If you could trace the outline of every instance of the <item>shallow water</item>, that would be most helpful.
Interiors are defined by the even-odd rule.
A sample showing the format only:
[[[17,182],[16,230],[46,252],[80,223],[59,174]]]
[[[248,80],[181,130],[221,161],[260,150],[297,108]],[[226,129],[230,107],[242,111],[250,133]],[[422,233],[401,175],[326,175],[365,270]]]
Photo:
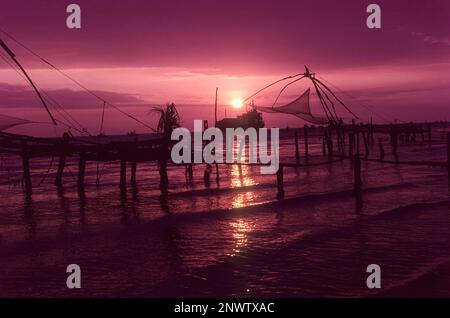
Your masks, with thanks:
[[[20,183],[20,161],[12,157],[2,157],[0,195],[0,296],[149,296],[257,296],[312,297],[385,295],[394,296],[410,295],[401,286],[414,286],[416,294],[449,296],[447,284],[429,285],[426,277],[436,269],[449,266],[450,224],[447,172],[445,168],[396,165],[362,161],[363,194],[360,199],[354,198],[351,163],[347,160],[329,165],[285,169],[285,200],[277,200],[276,176],[261,175],[258,167],[220,166],[220,184],[216,186],[214,173],[209,189],[203,183],[203,164],[194,167],[194,182],[186,182],[183,166],[169,166],[170,195],[162,198],[158,189],[159,177],[155,163],[138,165],[138,184],[121,194],[118,188],[118,163],[100,164],[101,185],[95,186],[97,165],[91,163],[87,169],[85,197],[79,197],[76,187],[77,162],[71,159],[64,177],[64,189],[58,192],[53,185],[56,161],[49,170],[49,159],[32,161],[34,191],[32,199],[25,199]],[[432,144],[420,143],[400,146],[399,160],[423,160],[446,161],[446,154],[442,134],[435,133]],[[366,266],[374,262],[382,267],[382,289],[375,291],[366,288]],[[82,271],[82,289],[69,291],[66,286],[66,266],[71,263],[80,264]],[[281,162],[295,162],[293,138],[281,139]],[[312,140],[310,163],[325,161],[319,140]],[[378,158],[378,148],[374,146],[369,157]],[[385,136],[385,151],[390,153]],[[446,280],[447,271],[440,271]]]

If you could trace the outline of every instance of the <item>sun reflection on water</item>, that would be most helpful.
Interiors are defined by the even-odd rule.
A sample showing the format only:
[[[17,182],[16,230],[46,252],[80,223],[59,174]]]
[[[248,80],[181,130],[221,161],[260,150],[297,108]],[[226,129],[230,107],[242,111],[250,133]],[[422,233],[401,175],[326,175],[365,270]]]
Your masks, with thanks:
[[[251,186],[256,184],[255,180],[251,177],[250,172],[250,166],[242,165],[232,165],[230,170],[231,176],[231,187]]]
[[[234,246],[232,252],[227,254],[229,256],[235,256],[247,245],[248,239],[248,233],[254,229],[254,224],[251,223],[243,219],[239,219],[237,220],[229,223],[232,229],[232,237],[234,241]]]
[[[251,177],[250,172],[250,167],[245,165],[241,166],[237,165],[232,165],[230,171],[231,174],[230,183],[231,188],[236,188],[256,185],[256,181]],[[255,199],[255,195],[254,191],[247,191],[245,192],[236,192],[233,198],[232,203],[232,208],[238,208],[243,207],[252,203]]]

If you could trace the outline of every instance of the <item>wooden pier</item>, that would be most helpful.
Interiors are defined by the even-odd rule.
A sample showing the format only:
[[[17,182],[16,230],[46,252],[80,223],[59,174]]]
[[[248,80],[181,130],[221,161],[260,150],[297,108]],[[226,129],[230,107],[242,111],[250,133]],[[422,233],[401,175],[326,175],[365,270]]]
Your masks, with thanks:
[[[127,136],[122,140],[116,141],[100,137],[85,138],[79,137],[71,137],[66,133],[60,138],[38,138],[1,132],[0,137],[0,153],[16,155],[22,159],[24,193],[31,197],[33,188],[31,175],[30,160],[39,157],[57,158],[58,165],[54,183],[60,189],[63,185],[63,174],[68,156],[78,158],[77,190],[82,195],[85,190],[85,179],[86,165],[90,162],[119,162],[120,171],[118,183],[121,191],[127,191],[127,167],[130,166],[130,185],[136,185],[137,179],[137,164],[144,162],[153,162],[158,163],[160,179],[160,189],[162,194],[168,194],[169,180],[167,172],[167,166],[170,162],[170,145],[159,138],[139,140],[137,136]],[[276,176],[277,194],[277,199],[283,199],[285,194],[284,185],[284,169],[324,165],[329,165],[342,160],[348,160],[352,161],[355,191],[359,193],[363,187],[361,176],[361,160],[388,164],[415,165],[441,167],[447,167],[450,190],[450,133],[446,133],[447,162],[417,161],[398,161],[398,141],[402,135],[401,143],[413,143],[417,142],[413,132],[423,132],[422,142],[427,145],[431,142],[431,128],[424,129],[422,125],[416,126],[410,124],[403,125],[376,126],[369,124],[367,125],[352,125],[322,128],[323,134],[324,160],[320,162],[310,162],[309,140],[310,128],[305,124],[302,134],[300,129],[294,131],[295,162],[281,162]],[[379,158],[369,158],[370,150],[374,143],[374,132],[388,136],[391,146],[391,154],[394,160],[384,160],[386,153],[383,143],[383,138],[378,138]],[[261,165],[261,163],[215,163],[216,184],[220,185],[219,165]],[[209,186],[213,170],[211,165],[205,171],[205,185]],[[192,180],[194,163],[185,165],[186,175]],[[301,138],[305,148],[302,155],[300,148]],[[359,143],[363,143],[364,154],[360,152]],[[299,162],[301,156],[305,159],[303,163]],[[344,145],[348,139],[348,150]],[[428,140],[424,137],[427,130]]]

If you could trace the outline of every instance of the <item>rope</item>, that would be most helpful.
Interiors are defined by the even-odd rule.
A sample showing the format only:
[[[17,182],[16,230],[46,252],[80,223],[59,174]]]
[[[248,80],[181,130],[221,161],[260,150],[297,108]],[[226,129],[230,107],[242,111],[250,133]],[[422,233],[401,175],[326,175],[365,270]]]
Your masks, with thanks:
[[[142,121],[138,119],[132,115],[122,110],[115,105],[107,101],[79,82],[58,68],[54,65],[26,46],[14,37],[5,31],[0,27],[0,32],[4,33],[7,36],[12,40],[25,49],[30,53],[43,62],[67,78],[81,88],[93,96],[124,115],[146,127],[151,129],[151,127]]]
[[[374,113],[375,115],[384,121],[388,123],[392,122],[392,120],[391,120],[380,113],[373,110],[373,106],[365,105],[354,96],[341,89],[332,83],[321,76],[316,76],[318,77],[331,86],[337,90],[351,98],[358,103],[360,107],[362,107],[370,112]],[[398,119],[400,121],[404,123],[406,123],[405,121]],[[391,118],[395,119],[392,115]]]
[[[7,36],[12,40],[25,49],[30,53],[43,62],[70,80],[84,90],[107,105],[113,108],[124,115],[146,127],[151,129],[151,127],[142,121],[138,119],[132,115],[122,110],[115,105],[107,101],[98,95],[70,76],[42,57],[26,46],[19,41],[0,27],[0,32],[4,33]]]
[[[82,128],[82,130],[75,128],[68,118],[63,114],[62,114],[58,108],[52,107],[52,108],[60,114],[65,120],[69,122],[70,124],[64,123],[62,121],[55,118],[55,121],[61,123],[65,126],[76,130],[82,133],[86,133],[90,135],[86,128],[85,128],[77,121],[55,100],[44,90],[36,84],[36,87],[43,93],[44,97],[49,102],[50,106],[52,106],[56,105],[71,118],[74,123]],[[0,57],[19,75],[27,84],[28,82],[24,75],[18,70],[14,64],[7,59],[1,51],[0,52]]]
[[[43,177],[38,184],[38,187],[41,186],[41,185],[44,181],[48,175],[53,165],[54,160],[54,156],[52,156],[51,161],[47,170]]]
[[[103,131],[104,117],[105,113],[105,109],[106,103],[104,102],[103,104],[102,113],[100,126],[99,130],[99,134],[101,134]]]
[[[280,82],[297,77],[303,75],[303,73],[298,73],[300,74],[297,74],[285,77],[267,85],[259,90],[253,94],[246,98],[245,98],[243,102],[245,102],[247,101],[261,92],[266,89]]]

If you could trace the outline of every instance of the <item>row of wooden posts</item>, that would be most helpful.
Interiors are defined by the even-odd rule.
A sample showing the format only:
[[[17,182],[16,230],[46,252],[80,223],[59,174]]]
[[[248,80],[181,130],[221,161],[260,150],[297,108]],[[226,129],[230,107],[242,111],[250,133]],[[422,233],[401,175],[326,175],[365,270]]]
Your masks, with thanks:
[[[338,151],[337,154],[341,157],[345,155],[346,141],[345,135],[347,129],[348,139],[348,156],[353,162],[355,180],[354,185],[356,190],[360,189],[362,184],[360,176],[360,135],[363,140],[365,151],[364,157],[368,157],[369,151],[369,145],[374,145],[374,132],[373,125],[353,125],[348,129],[338,125],[338,126],[326,128],[323,139],[323,151],[324,155],[328,155],[330,161],[333,157],[333,133],[336,133],[336,138]],[[56,176],[55,183],[58,187],[62,186],[63,171],[66,164],[66,159],[69,153],[64,145],[69,144],[69,136],[65,134],[62,140],[62,144]],[[24,187],[27,194],[31,196],[32,188],[29,159],[25,142],[22,148],[22,159],[24,178]],[[87,160],[85,154],[82,150],[79,154],[77,184],[79,192],[84,192],[85,174]],[[168,192],[167,160],[159,160],[160,184],[160,189],[163,194]],[[127,185],[127,159],[120,159],[120,190],[126,190]],[[277,180],[278,196],[280,198],[284,197],[284,165],[280,164],[276,179]],[[391,126],[389,134],[393,154],[396,155],[399,136],[400,134],[394,126]],[[304,147],[304,155],[307,160],[309,156],[309,128],[306,124],[303,129]],[[131,175],[130,182],[132,185],[136,184],[136,179],[137,161],[129,161],[131,164]],[[298,165],[300,159],[300,147],[297,129],[294,136],[295,140],[295,156]],[[450,134],[447,134],[447,163],[450,188]],[[205,171],[204,179],[205,183],[209,185],[212,168],[210,165]],[[377,141],[380,149],[380,159],[383,159],[385,153],[381,137]],[[186,173],[192,181],[193,174],[193,165],[186,165]],[[216,181],[219,185],[219,165],[215,163],[216,171]],[[403,139],[413,142],[415,142],[415,137]],[[431,141],[431,133],[428,129],[428,140]],[[287,166],[294,166],[290,164]]]
[[[369,125],[362,124],[356,125],[354,121],[350,127],[348,133],[348,158],[353,161],[354,187],[355,191],[360,191],[362,184],[361,176],[360,135],[363,140],[364,148],[364,156],[366,159],[369,155],[369,146],[374,144],[374,129],[372,120]],[[409,124],[400,131],[395,125],[389,125],[389,140],[394,157],[398,160],[398,142],[405,143],[416,143],[417,134],[421,134],[422,142],[425,142],[425,131],[427,135],[428,142],[431,142],[431,124],[427,125],[426,132],[421,124],[418,128],[415,124]],[[343,125],[331,126],[325,128],[322,145],[323,153],[331,160],[333,156],[333,127],[336,133],[337,146],[341,156],[343,156],[345,151],[345,130]],[[281,165],[277,175],[277,179],[278,197],[284,197],[283,176],[283,166]],[[449,189],[450,191],[450,133],[447,133],[447,164]],[[296,158],[297,164],[300,160],[300,149],[297,129],[294,134]],[[305,158],[308,159],[308,126],[304,125],[304,132]],[[383,144],[383,138],[378,137],[379,155],[381,161],[385,156],[385,152]]]
[[[361,124],[357,125],[354,121],[350,128],[346,128],[342,125],[330,126],[325,129],[322,141],[322,150],[324,155],[328,154],[330,160],[333,156],[333,130],[335,130],[338,150],[343,156],[346,146],[346,140],[345,136],[347,130],[348,136],[348,154],[351,158],[356,154],[361,154],[361,139],[364,146],[364,155],[367,159],[369,155],[370,146],[374,144],[374,126],[371,118],[371,123],[367,125]],[[417,133],[421,134],[423,143],[425,140],[425,131],[421,124],[418,129],[415,124],[411,124],[401,131],[394,125],[390,125],[389,130],[389,140],[392,150],[392,155],[397,156],[398,142],[405,143],[415,143]],[[308,159],[309,155],[308,144],[309,128],[306,124],[303,129],[305,153],[305,158]],[[294,134],[295,144],[295,152],[296,162],[300,162],[300,151],[298,131],[296,129]],[[383,142],[383,138],[379,137],[378,142],[380,159],[384,158],[385,152]],[[427,125],[428,142],[431,142],[431,125]]]

